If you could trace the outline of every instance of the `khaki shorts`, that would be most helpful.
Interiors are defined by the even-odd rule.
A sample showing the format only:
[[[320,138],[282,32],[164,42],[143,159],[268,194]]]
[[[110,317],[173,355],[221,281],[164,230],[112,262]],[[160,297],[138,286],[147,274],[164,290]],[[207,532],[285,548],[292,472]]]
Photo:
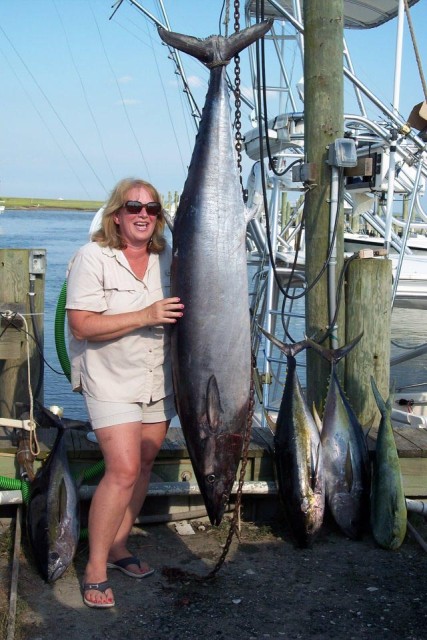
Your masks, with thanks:
[[[97,429],[131,422],[154,423],[162,422],[170,420],[176,415],[174,400],[174,396],[172,395],[157,401],[146,404],[141,402],[129,403],[125,403],[102,401],[93,398],[84,394],[84,398],[93,431]]]

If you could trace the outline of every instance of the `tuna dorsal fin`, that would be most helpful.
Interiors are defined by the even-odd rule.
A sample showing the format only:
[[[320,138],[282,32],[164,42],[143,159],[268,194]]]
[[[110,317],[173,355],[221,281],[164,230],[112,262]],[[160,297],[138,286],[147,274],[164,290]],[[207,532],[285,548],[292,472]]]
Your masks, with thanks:
[[[233,57],[265,34],[272,26],[274,20],[265,20],[265,21],[255,24],[245,29],[226,38],[222,36],[214,35],[204,39],[200,39],[192,36],[169,31],[159,26],[158,31],[160,38],[167,44],[196,58],[208,67],[227,65]]]
[[[216,378],[213,374],[209,379],[207,388],[206,405],[206,412],[209,426],[212,432],[216,432],[219,428],[221,421],[222,410],[220,402],[220,394]]]

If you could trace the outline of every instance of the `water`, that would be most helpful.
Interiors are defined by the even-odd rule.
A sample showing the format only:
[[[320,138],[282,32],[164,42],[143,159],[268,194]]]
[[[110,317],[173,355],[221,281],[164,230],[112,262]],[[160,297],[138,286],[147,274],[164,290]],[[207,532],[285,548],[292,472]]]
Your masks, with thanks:
[[[46,249],[47,255],[47,270],[45,284],[45,313],[44,326],[45,332],[44,351],[45,359],[49,366],[45,366],[44,400],[46,407],[55,404],[63,407],[65,417],[86,420],[87,416],[81,395],[73,393],[69,382],[63,373],[56,351],[54,331],[54,323],[58,297],[64,282],[67,265],[74,252],[83,244],[88,241],[88,232],[94,213],[88,212],[49,210],[6,211],[0,217],[0,247],[11,248]],[[392,339],[406,346],[419,346],[427,342],[427,311],[396,309],[393,311],[392,330]],[[392,368],[392,379],[396,379],[396,386],[422,383],[427,382],[427,355],[415,359]],[[304,330],[304,322],[299,319],[299,329],[294,337],[301,340]],[[401,354],[405,351],[392,346],[392,356]]]
[[[45,283],[44,356],[48,365],[45,365],[44,394],[44,406],[57,405],[64,407],[64,415],[69,418],[86,420],[87,416],[82,396],[72,392],[70,383],[63,372],[56,351],[54,329],[55,314],[59,295],[65,279],[67,265],[74,252],[83,244],[88,241],[88,231],[94,212],[86,212],[36,209],[32,210],[14,211],[6,210],[0,217],[0,248],[11,248],[45,249],[47,253],[47,267]]]

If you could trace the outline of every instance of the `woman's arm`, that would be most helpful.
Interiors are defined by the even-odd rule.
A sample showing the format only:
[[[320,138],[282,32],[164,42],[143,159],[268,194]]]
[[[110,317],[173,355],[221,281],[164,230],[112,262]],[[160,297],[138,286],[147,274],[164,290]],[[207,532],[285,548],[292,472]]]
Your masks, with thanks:
[[[177,297],[160,300],[138,311],[109,315],[101,313],[83,310],[68,309],[67,313],[68,325],[74,337],[79,340],[102,341],[118,338],[128,334],[141,327],[154,326],[161,324],[174,324],[182,316],[184,306]]]

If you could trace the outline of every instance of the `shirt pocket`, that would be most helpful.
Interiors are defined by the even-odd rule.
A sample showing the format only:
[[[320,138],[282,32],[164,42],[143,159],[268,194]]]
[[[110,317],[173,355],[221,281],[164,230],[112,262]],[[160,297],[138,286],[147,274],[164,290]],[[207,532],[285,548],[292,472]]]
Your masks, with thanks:
[[[108,307],[108,312],[115,313],[120,313],[139,310],[145,306],[146,306],[146,296],[144,293],[128,289],[105,289],[105,297]]]

